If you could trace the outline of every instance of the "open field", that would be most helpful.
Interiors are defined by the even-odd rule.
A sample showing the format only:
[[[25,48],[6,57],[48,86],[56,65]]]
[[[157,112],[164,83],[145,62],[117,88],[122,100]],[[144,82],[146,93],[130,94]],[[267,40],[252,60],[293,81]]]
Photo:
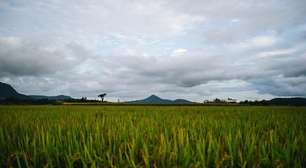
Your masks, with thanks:
[[[306,167],[306,107],[267,107],[245,106],[168,106],[89,106],[64,105],[56,106],[0,106],[0,162],[3,167],[100,167]]]

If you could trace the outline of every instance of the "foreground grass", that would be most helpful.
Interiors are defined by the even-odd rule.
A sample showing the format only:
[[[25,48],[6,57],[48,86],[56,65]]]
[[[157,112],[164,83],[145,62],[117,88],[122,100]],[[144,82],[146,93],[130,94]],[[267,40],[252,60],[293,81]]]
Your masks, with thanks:
[[[23,106],[0,106],[0,162],[3,167],[129,167],[306,167],[306,107],[249,107],[245,106],[231,107],[182,107],[134,106]]]

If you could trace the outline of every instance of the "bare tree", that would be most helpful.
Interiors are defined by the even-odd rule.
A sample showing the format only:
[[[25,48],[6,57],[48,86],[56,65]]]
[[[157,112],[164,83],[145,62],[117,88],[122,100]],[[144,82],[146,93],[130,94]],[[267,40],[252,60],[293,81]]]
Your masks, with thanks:
[[[102,102],[104,102],[104,98],[106,95],[106,93],[104,93],[97,96],[100,97]]]

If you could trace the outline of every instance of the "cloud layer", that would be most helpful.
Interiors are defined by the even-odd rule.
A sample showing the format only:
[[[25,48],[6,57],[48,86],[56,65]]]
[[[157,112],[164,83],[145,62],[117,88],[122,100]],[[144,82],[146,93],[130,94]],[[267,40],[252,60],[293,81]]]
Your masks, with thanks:
[[[171,98],[186,98],[199,101],[216,97],[234,97],[240,99],[260,99],[281,96],[306,96],[306,21],[304,17],[306,13],[306,4],[303,0],[289,1],[276,1],[272,0],[261,3],[252,0],[242,1],[188,1],[182,0],[176,1],[168,0],[152,1],[138,0],[125,1],[121,0],[85,1],[81,0],[75,1],[18,1],[0,1],[0,80],[11,84],[24,93],[37,94],[67,94],[77,97],[83,96],[94,97],[101,92],[109,92],[109,98],[114,100],[118,98],[125,100],[140,98],[152,93]]]

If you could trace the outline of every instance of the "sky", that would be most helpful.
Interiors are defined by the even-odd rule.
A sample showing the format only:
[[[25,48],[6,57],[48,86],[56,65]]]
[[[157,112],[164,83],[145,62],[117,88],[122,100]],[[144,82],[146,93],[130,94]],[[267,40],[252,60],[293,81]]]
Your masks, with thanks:
[[[285,97],[306,96],[306,0],[268,0],[264,1],[250,0],[103,0],[0,0],[0,81],[10,84],[20,92],[25,94],[52,95],[66,94],[77,98],[84,96],[95,99],[99,93],[107,93],[106,100],[120,100],[124,101],[144,98],[152,94],[171,99],[182,98],[198,101],[206,99],[223,98],[235,98],[241,100],[254,100],[269,99],[275,97]]]

